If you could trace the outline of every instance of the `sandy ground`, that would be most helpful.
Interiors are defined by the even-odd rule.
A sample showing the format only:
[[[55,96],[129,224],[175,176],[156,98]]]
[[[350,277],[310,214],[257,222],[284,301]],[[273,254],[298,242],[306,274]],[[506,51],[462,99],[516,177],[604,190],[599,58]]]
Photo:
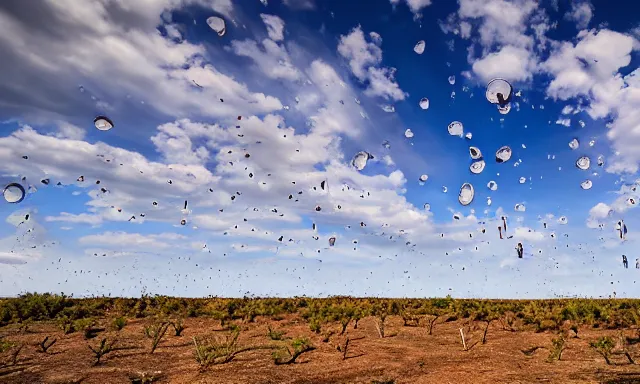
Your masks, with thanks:
[[[333,335],[328,342],[323,342],[323,336],[312,333],[306,323],[292,316],[279,321],[258,318],[255,323],[241,324],[242,330],[239,340],[240,346],[261,345],[282,345],[283,341],[272,341],[267,336],[267,326],[285,332],[286,337],[307,336],[317,349],[304,354],[292,365],[274,365],[270,350],[256,350],[241,354],[227,364],[212,366],[202,372],[195,359],[192,337],[215,333],[221,328],[218,321],[201,318],[186,319],[184,335],[178,338],[170,330],[153,354],[149,354],[150,340],[145,337],[143,329],[151,320],[147,319],[131,320],[122,331],[106,331],[88,342],[82,333],[64,334],[53,324],[33,324],[28,333],[20,333],[16,327],[6,327],[0,330],[7,340],[25,344],[16,365],[0,369],[0,383],[131,383],[130,376],[145,372],[162,371],[159,383],[319,383],[456,383],[640,383],[640,344],[630,346],[631,354],[639,365],[630,364],[623,355],[613,356],[613,365],[606,365],[603,358],[589,347],[589,341],[605,335],[617,337],[619,330],[580,329],[578,338],[570,338],[560,361],[546,362],[554,333],[515,332],[505,331],[495,322],[489,329],[486,345],[476,344],[468,351],[463,351],[459,330],[463,322],[437,323],[432,336],[428,335],[425,328],[403,326],[401,318],[388,318],[386,328],[388,337],[379,339],[373,318],[362,319],[355,331],[350,324],[347,333],[351,341],[346,360],[336,348],[345,336]],[[110,353],[99,366],[93,366],[93,355],[87,345],[96,345],[103,336],[117,337],[117,345],[125,348]],[[36,346],[46,335],[58,340],[47,353],[39,353]],[[481,337],[481,330],[467,330],[467,344],[471,345]],[[547,347],[527,356],[521,350],[534,346]],[[340,329],[339,325],[324,326],[323,331]]]

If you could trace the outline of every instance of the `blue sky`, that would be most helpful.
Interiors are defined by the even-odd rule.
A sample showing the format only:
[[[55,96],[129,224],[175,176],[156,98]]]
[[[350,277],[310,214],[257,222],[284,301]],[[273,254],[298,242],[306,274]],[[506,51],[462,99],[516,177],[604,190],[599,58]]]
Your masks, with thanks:
[[[143,292],[187,296],[282,296],[305,295],[504,297],[609,296],[636,297],[640,294],[635,213],[640,157],[640,84],[638,77],[640,27],[633,9],[607,6],[603,1],[467,0],[373,0],[369,2],[304,0],[157,0],[133,3],[119,0],[42,1],[35,10],[13,0],[0,4],[0,51],[5,59],[0,77],[0,182],[19,182],[30,192],[20,204],[0,204],[0,290],[4,296],[35,291],[136,296]],[[486,84],[493,78],[508,79],[514,90],[509,114],[502,115],[485,97]],[[479,147],[487,164],[482,174],[471,174],[469,146]],[[464,182],[476,189],[472,204],[460,206],[457,193]],[[360,171],[351,166],[351,159],[362,150],[374,155]],[[96,115],[109,116],[115,127],[102,132],[92,125]],[[227,30],[220,37],[206,22],[212,16],[224,18]],[[471,139],[449,135],[447,125],[460,120]],[[506,145],[513,151],[510,161],[495,163],[495,150]],[[581,155],[592,159],[589,170],[579,170],[574,164]],[[622,219],[630,230],[622,242],[615,226]],[[507,236],[501,240],[497,231],[504,215],[508,220]],[[518,260],[514,246],[524,243],[524,258]],[[620,255],[627,254],[631,268],[623,269]],[[419,55],[413,47],[422,39],[426,49]],[[429,98],[429,109],[418,106],[422,97]],[[576,150],[568,146],[574,137],[581,143]],[[495,192],[486,187],[492,179],[499,185]],[[580,186],[586,179],[594,185],[587,191]]]

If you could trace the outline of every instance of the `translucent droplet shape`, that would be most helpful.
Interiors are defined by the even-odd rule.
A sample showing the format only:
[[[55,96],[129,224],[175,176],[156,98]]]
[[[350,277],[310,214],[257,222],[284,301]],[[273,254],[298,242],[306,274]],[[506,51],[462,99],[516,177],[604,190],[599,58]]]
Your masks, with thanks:
[[[425,182],[428,180],[428,175],[424,174],[420,176],[419,180],[424,183]]]
[[[602,167],[603,166],[605,162],[604,157],[603,155],[599,155],[597,159],[597,162],[598,166]]]
[[[9,203],[19,203],[23,201],[26,195],[25,188],[21,185],[17,183],[11,183],[4,187],[3,196],[5,200]]]
[[[587,190],[591,189],[593,184],[592,181],[587,179],[587,180],[582,181],[580,185],[582,189]]]
[[[424,53],[425,48],[426,44],[424,40],[421,40],[417,42],[414,47],[414,52],[420,55]]]
[[[568,220],[566,216],[562,216],[558,219],[558,223],[564,225],[566,225],[568,222]]]
[[[509,113],[511,109],[511,105],[512,104],[508,103],[504,105],[498,105],[497,108],[499,113],[503,115],[505,115]]]
[[[576,162],[576,167],[582,170],[586,170],[590,168],[590,158],[586,156],[581,156]]]
[[[519,183],[522,184],[524,184],[526,182],[526,178],[524,177],[520,177],[519,179]]]
[[[463,125],[461,122],[457,121],[452,121],[448,126],[448,131],[450,135],[462,137],[463,135]]]
[[[512,155],[512,151],[510,147],[508,146],[503,146],[496,151],[496,162],[501,163],[508,161],[511,157]]]
[[[496,191],[498,188],[498,186],[496,182],[494,181],[489,181],[487,185],[488,188],[492,191]]]
[[[464,183],[461,187],[458,198],[460,204],[464,206],[468,205],[473,201],[474,197],[474,190],[473,186],[469,183]]]
[[[511,84],[507,81],[501,78],[497,78],[492,80],[487,84],[485,96],[488,101],[493,104],[504,105],[510,102],[512,96],[513,90]]]
[[[472,146],[470,148],[469,146],[469,151],[470,157],[474,160],[480,159],[482,156],[481,150],[478,147]]]
[[[579,142],[577,138],[573,138],[569,143],[569,147],[573,150],[575,150],[579,148]]]
[[[454,85],[455,83],[455,76],[451,75],[453,76],[450,76],[448,77],[448,81],[450,85]]]
[[[361,151],[356,154],[353,158],[351,163],[354,168],[359,171],[363,170],[366,167],[368,160],[373,159],[373,156],[367,152],[363,151]]]
[[[419,105],[421,109],[425,110],[429,108],[430,103],[428,98],[424,97],[419,101]]]
[[[226,25],[225,20],[219,17],[213,16],[208,18],[207,17],[206,23],[207,21],[208,26],[218,34],[218,36],[223,37],[226,32]]]
[[[94,120],[94,126],[99,130],[103,131],[107,131],[113,128],[114,126],[113,122],[108,118],[105,116],[97,116]]]
[[[406,138],[412,138],[414,135],[412,131],[410,130],[412,129],[406,129],[404,134]]]
[[[431,207],[429,203],[425,203],[423,206],[424,210],[426,211],[430,211]]]
[[[470,166],[470,171],[474,174],[479,174],[484,170],[485,166],[486,165],[484,160],[480,160],[473,162]]]
[[[523,204],[518,203],[514,205],[514,210],[520,212],[525,212],[526,210],[526,206]]]

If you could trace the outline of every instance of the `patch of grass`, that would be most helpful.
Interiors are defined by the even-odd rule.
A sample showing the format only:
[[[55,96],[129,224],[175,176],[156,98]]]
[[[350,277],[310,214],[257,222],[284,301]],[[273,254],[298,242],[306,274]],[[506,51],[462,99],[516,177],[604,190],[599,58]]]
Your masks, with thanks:
[[[113,319],[112,324],[113,328],[118,331],[121,331],[127,324],[127,319],[124,317],[120,316]]]
[[[267,335],[270,339],[275,341],[279,341],[283,339],[284,332],[282,331],[277,331],[272,329],[270,325],[268,327]]]

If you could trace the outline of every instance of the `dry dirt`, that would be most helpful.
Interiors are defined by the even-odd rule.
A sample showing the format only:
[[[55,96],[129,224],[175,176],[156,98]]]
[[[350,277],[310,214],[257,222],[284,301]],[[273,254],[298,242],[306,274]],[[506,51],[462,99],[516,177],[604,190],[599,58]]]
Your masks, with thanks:
[[[242,330],[239,340],[240,346],[279,344],[267,337],[267,326],[285,332],[285,337],[307,336],[318,349],[304,354],[292,365],[274,365],[270,350],[255,350],[238,355],[233,361],[201,371],[195,359],[192,337],[205,335],[221,329],[218,321],[202,318],[186,319],[184,335],[177,338],[170,329],[154,354],[149,353],[150,340],[143,333],[144,326],[151,323],[149,319],[130,320],[122,331],[107,331],[87,342],[81,332],[65,335],[53,324],[33,324],[26,334],[11,326],[0,329],[0,334],[7,335],[6,340],[25,344],[16,366],[0,369],[0,383],[98,383],[131,383],[130,376],[145,372],[162,371],[159,383],[243,383],[436,383],[440,384],[451,383],[640,383],[640,349],[637,344],[629,348],[639,365],[630,364],[623,355],[613,356],[611,365],[606,365],[603,358],[589,347],[589,341],[605,335],[618,338],[619,330],[579,329],[578,338],[569,338],[560,361],[546,362],[554,333],[515,332],[505,331],[496,323],[489,328],[486,345],[476,344],[468,351],[463,350],[459,332],[462,322],[437,323],[432,336],[428,335],[425,328],[403,326],[402,319],[394,317],[387,319],[387,337],[379,339],[373,318],[362,319],[355,331],[350,324],[347,333],[354,340],[350,344],[346,361],[336,347],[344,337],[335,334],[325,343],[322,335],[312,334],[307,323],[293,316],[279,321],[258,318],[254,323],[240,324]],[[109,354],[99,366],[92,366],[93,356],[87,345],[95,345],[104,336],[117,337],[119,349]],[[47,353],[39,353],[36,346],[46,335],[58,339]],[[480,339],[482,332],[478,329],[467,333],[467,344],[471,345]],[[528,357],[521,351],[534,346],[544,346]],[[323,326],[323,332],[329,329],[339,331],[340,325]],[[631,331],[625,331],[630,336],[635,334]]]

